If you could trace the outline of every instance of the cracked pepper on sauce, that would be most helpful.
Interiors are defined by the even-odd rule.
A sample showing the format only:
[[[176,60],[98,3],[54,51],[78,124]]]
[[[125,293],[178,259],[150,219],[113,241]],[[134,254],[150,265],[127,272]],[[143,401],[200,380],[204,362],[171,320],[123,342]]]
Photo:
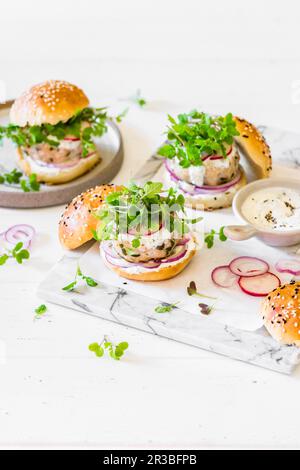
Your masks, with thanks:
[[[270,229],[283,230],[294,228],[300,228],[300,190],[291,189],[282,187],[272,187],[268,188],[262,189],[248,196],[242,206],[242,214],[247,220],[258,228],[264,229],[265,228]]]

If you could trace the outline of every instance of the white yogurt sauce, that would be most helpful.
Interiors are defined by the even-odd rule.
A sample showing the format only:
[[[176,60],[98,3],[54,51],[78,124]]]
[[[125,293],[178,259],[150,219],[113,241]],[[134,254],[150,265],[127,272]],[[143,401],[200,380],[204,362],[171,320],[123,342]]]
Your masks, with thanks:
[[[283,231],[287,229],[296,228],[300,228],[300,191],[282,187],[272,187],[270,188],[262,189],[252,194],[246,199],[241,208],[243,216],[251,223],[259,228],[263,228],[274,229]]]

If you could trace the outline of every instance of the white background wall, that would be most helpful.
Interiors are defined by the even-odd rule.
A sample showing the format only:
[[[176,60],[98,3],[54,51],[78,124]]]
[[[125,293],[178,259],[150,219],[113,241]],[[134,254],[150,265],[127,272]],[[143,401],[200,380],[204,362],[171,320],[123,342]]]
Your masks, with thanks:
[[[8,1],[1,0],[0,31],[0,78],[5,81],[8,97],[14,96],[31,83],[51,77],[63,78],[79,82],[94,99],[104,99],[109,96],[123,96],[140,86],[148,97],[159,100],[174,100],[219,111],[232,111],[246,114],[250,118],[296,129],[300,126],[300,105],[293,104],[293,83],[300,78],[299,24],[300,16],[300,3],[296,0],[254,0],[245,3],[238,0],[215,1],[211,2],[199,0],[85,0],[12,0]]]

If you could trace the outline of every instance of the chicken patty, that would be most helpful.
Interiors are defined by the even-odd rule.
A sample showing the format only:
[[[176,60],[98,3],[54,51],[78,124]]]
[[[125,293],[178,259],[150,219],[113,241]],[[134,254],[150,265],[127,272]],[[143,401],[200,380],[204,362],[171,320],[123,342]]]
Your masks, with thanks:
[[[38,163],[51,164],[61,164],[77,160],[82,157],[82,147],[79,141],[62,141],[58,147],[51,146],[47,143],[43,143],[30,147],[26,147],[24,150],[25,153]]]
[[[208,157],[201,166],[191,166],[187,168],[182,168],[177,159],[169,160],[168,163],[171,169],[178,178],[182,180],[197,186],[204,186],[202,185],[214,186],[224,184],[231,181],[238,173],[240,157],[236,146],[233,144],[231,152],[226,157],[221,159],[213,159]]]
[[[137,249],[132,247],[132,240],[118,240],[114,242],[114,247],[117,253],[123,258],[130,262],[147,262],[151,260],[157,260],[165,258],[171,254],[174,249],[176,245],[176,241],[174,238],[170,238],[163,240],[150,240],[151,237],[147,237],[147,240],[141,239],[140,245]]]

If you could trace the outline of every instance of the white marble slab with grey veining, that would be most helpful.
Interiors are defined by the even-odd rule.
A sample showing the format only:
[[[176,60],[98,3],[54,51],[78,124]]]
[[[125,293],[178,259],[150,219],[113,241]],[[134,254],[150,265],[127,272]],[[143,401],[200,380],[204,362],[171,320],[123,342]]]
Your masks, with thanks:
[[[66,285],[74,276],[78,260],[83,253],[83,249],[64,256],[48,274],[38,288],[38,294],[46,301],[54,303],[130,327],[230,357],[238,360],[286,374],[290,374],[300,361],[300,350],[294,346],[283,346],[272,339],[264,328],[256,331],[246,331],[216,322],[210,316],[196,315],[178,308],[169,313],[157,314],[154,310],[160,300],[137,294],[123,288],[108,285],[101,282],[96,288],[79,287],[78,292],[62,292],[62,286]],[[276,164],[300,168],[300,135],[290,133],[276,129],[264,127],[262,128],[272,149]],[[155,155],[150,158],[136,175],[136,180],[143,181],[151,179],[158,170],[161,164],[161,159]]]

